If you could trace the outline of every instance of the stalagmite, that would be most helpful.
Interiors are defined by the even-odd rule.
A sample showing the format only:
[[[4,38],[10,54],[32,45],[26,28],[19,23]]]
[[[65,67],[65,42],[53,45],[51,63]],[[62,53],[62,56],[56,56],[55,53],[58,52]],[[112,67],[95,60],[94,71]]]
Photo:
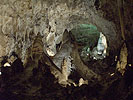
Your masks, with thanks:
[[[127,58],[128,54],[126,45],[125,42],[121,49],[120,54],[120,59],[117,63],[117,66],[116,67],[119,72],[123,75],[124,75],[126,68],[127,62]]]
[[[101,76],[96,73],[92,70],[87,67],[82,61],[79,55],[76,44],[75,45],[73,49],[73,53],[72,51],[71,55],[73,58],[73,62],[75,65],[76,69],[81,76],[85,79],[90,80],[93,82],[95,80],[100,81],[101,80]]]

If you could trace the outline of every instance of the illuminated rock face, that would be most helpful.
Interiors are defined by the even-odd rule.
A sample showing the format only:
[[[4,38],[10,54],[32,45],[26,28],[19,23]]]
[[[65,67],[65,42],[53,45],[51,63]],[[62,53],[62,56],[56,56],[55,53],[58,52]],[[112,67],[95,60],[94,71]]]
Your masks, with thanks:
[[[104,34],[98,30],[96,26],[91,24],[80,24],[78,25],[74,28],[71,30],[73,38],[77,44],[78,45],[82,47],[79,47],[80,55],[83,61],[86,62],[92,59],[96,59],[96,60],[100,59],[104,59],[106,57],[107,47],[107,42],[106,38]]]
[[[51,53],[52,51],[52,56],[56,54],[57,52],[56,48],[56,44],[60,43],[62,40],[62,35],[66,29],[69,31],[78,24],[91,23],[95,24],[105,35],[110,42],[109,44],[111,48],[111,50],[114,50],[119,47],[119,42],[116,42],[118,38],[118,36],[116,33],[115,26],[113,23],[109,22],[98,15],[97,11],[93,8],[90,7],[94,4],[92,2],[79,0],[75,2],[72,0],[67,1],[63,0],[52,0],[51,2],[48,0],[19,0],[1,0],[0,3],[0,41],[1,39],[0,46],[0,57],[5,55],[9,55],[13,51],[17,52],[24,62],[27,51],[27,50],[34,42],[35,37],[39,34],[42,36],[42,39],[44,47],[44,52],[47,51],[46,49],[50,49]]]

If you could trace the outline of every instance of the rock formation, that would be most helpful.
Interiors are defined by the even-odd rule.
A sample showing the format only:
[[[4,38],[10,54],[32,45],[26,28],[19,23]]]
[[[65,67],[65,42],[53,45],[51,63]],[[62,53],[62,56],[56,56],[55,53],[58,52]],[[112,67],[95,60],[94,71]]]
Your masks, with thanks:
[[[1,61],[0,68],[0,100],[8,100],[8,98],[15,100],[40,100],[38,99],[50,100],[104,100],[102,99],[111,100],[112,97],[115,100],[132,100],[133,88],[132,84],[133,82],[131,77],[133,72],[132,65],[132,50],[133,52],[132,43],[132,22],[133,22],[131,9],[133,4],[126,0],[125,0],[123,5],[123,10],[119,8],[125,15],[118,14],[117,8],[120,1],[116,2],[115,0],[109,1],[111,0],[0,0],[0,63]],[[101,32],[106,38],[107,45],[106,50],[107,54],[106,57],[97,60],[93,59],[88,60],[88,56],[86,52],[86,56],[82,55],[81,56],[82,50],[86,49],[86,47],[83,40],[84,36],[78,37],[78,34],[73,34],[73,30],[79,25],[94,25],[97,29],[98,33]],[[16,73],[17,66],[22,66],[23,71]],[[123,19],[123,25],[121,26],[121,21],[119,18],[120,15]],[[13,58],[12,54],[14,51],[17,57]],[[87,39],[91,40],[93,38],[88,37]],[[5,76],[1,73],[6,72]],[[125,37],[123,39],[123,32]],[[77,42],[78,39],[82,41]],[[115,60],[116,55],[117,59]],[[88,52],[89,50],[87,46]]]

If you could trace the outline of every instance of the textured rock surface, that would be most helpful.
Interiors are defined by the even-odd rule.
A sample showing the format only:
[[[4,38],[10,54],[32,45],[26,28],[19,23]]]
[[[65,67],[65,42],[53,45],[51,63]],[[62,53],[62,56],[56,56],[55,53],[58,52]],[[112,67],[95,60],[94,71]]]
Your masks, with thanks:
[[[126,44],[124,44],[121,49],[120,54],[120,59],[117,63],[117,67],[116,67],[121,74],[124,75],[126,69],[127,61],[127,56],[128,56]]]
[[[9,56],[12,51],[15,51],[23,61],[25,68],[23,73],[15,76],[10,76],[9,80],[7,79],[5,84],[0,87],[0,99],[5,100],[6,97],[14,100],[14,96],[20,100],[26,100],[30,99],[35,100],[43,99],[52,100],[99,100],[110,100],[110,98],[114,100],[127,100],[124,98],[130,98],[130,95],[132,95],[132,67],[128,65],[129,69],[125,73],[124,78],[115,71],[116,63],[113,58],[120,46],[121,42],[119,27],[119,20],[117,17],[116,5],[114,1],[106,0],[107,1],[101,0],[100,3],[100,7],[95,4],[100,0],[36,0],[0,0],[0,57],[7,55]],[[61,60],[56,58],[63,54],[62,59],[67,55],[69,55],[70,52],[66,52],[68,48],[64,44],[61,49],[59,47],[59,53],[56,48],[56,44],[59,44],[63,37],[63,33],[67,30],[69,31],[79,24],[91,24],[89,23],[96,25],[100,32],[102,32],[107,38],[108,44],[112,55],[103,60],[89,62],[89,64],[84,64],[81,60],[78,53],[77,49],[74,48],[73,52],[70,54],[73,56],[76,67],[80,75],[75,74],[74,78],[83,78],[88,79],[88,85],[84,85],[80,87],[73,87],[73,84],[71,87],[63,88],[57,83],[57,81],[52,74],[57,78],[62,75],[61,71],[55,66],[59,64],[60,69]],[[132,13],[127,12],[126,20],[129,19],[126,23],[130,23],[132,18],[130,15]],[[48,49],[52,56],[58,53],[53,57],[48,57],[46,54]],[[132,31],[129,24],[126,26],[128,34],[131,30]],[[99,7],[107,13],[100,13],[102,12],[95,9],[99,9]],[[129,43],[129,50],[132,55],[131,43]],[[51,59],[56,60],[60,62],[54,64]],[[64,45],[67,49],[60,53]],[[131,35],[127,34],[127,37],[131,37]],[[130,54],[127,60],[131,58]],[[69,54],[65,54],[63,53],[65,52]],[[67,75],[65,76],[67,80]],[[130,59],[130,63],[132,62]],[[3,89],[5,89],[3,93]],[[65,40],[62,41],[65,42]]]
[[[78,24],[85,23],[90,23],[94,24],[106,35],[109,42],[109,47],[110,45],[111,50],[114,50],[119,46],[119,42],[116,42],[118,38],[118,37],[116,33],[115,26],[113,23],[106,20],[101,17],[99,17],[97,13],[93,7],[91,6],[94,4],[90,1],[83,1],[79,0],[75,2],[74,0],[70,1],[60,0],[55,1],[31,0],[1,0],[0,3],[0,32],[0,36],[5,40],[1,42],[0,43],[1,51],[0,56],[9,55],[11,51],[17,51],[19,55],[24,61],[27,48],[31,46],[31,45],[34,41],[34,37],[39,33],[43,38],[44,49],[46,49],[46,46],[48,46],[55,52],[55,43],[51,45],[50,42],[52,42],[51,38],[50,41],[46,41],[47,39],[48,34],[55,34],[55,38],[56,37],[63,33],[65,29],[70,30],[75,26]],[[55,40],[54,36],[53,38],[53,42]],[[113,44],[115,43],[115,47]],[[59,43],[59,41],[56,42]]]

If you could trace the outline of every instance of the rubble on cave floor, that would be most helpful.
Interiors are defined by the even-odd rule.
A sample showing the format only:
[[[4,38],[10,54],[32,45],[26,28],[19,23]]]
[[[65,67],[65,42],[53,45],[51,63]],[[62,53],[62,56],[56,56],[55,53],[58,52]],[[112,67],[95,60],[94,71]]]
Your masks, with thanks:
[[[132,80],[128,85],[129,80],[125,80],[130,75],[132,76],[131,71],[130,74],[126,70],[126,73],[123,78],[118,72],[111,76],[110,77],[111,73],[103,80],[105,80],[105,84],[103,81],[103,85],[99,83],[96,83],[94,82],[94,85],[90,85],[93,84],[93,83],[87,82],[87,85],[85,80],[79,77],[78,79],[80,78],[79,82],[79,86],[74,86],[74,84],[71,84],[71,86],[67,85],[66,87],[61,86],[58,82],[58,81],[55,77],[51,72],[50,67],[44,59],[46,57],[42,56],[43,58],[40,59],[37,68],[33,68],[29,66],[34,66],[34,63],[31,58],[28,63],[29,69],[28,67],[23,70],[25,71],[20,74],[18,74],[11,76],[8,80],[4,80],[7,82],[0,88],[4,89],[1,91],[0,98],[7,100],[10,98],[14,100],[26,100],[30,99],[35,100],[41,99],[48,100],[55,100],[59,99],[66,100],[90,100],[88,99],[97,100],[101,100],[103,99],[110,100],[110,98],[113,98],[113,100],[119,100],[115,98],[119,98],[120,95],[125,95],[125,97],[121,97],[125,100],[127,99],[125,98],[132,98],[129,96],[133,93],[131,92],[129,92],[128,89],[132,89]],[[78,74],[76,74],[75,78],[78,77]],[[127,70],[130,71],[132,70]]]

